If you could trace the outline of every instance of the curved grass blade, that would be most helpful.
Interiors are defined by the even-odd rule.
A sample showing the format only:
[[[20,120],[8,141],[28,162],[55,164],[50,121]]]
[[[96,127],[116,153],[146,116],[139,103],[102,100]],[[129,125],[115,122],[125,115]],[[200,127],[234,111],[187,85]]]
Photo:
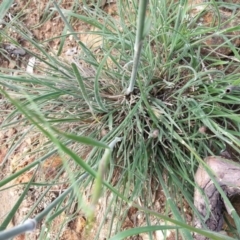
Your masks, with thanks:
[[[14,206],[8,214],[8,215],[2,223],[1,222],[0,231],[1,231],[5,229],[6,229],[6,228],[11,221],[15,214],[19,208],[19,207],[26,196],[29,189],[31,185],[33,179],[34,179],[36,172],[35,170],[35,174],[32,177],[30,181],[28,183],[23,192]],[[1,237],[0,239],[2,239]]]
[[[88,95],[84,85],[84,83],[81,75],[76,64],[74,63],[71,64],[75,75],[80,87],[80,89],[84,99],[89,107],[89,108],[93,115],[94,115],[93,111],[92,106],[90,103]]]
[[[2,21],[2,20],[11,6],[13,4],[14,0],[3,0],[0,6],[0,21]]]
[[[110,240],[117,240],[126,239],[128,237],[140,234],[141,233],[151,232],[156,231],[162,231],[172,229],[179,229],[179,227],[175,226],[166,225],[162,226],[151,226],[141,227],[130,229],[127,230],[119,233],[109,239]]]
[[[81,143],[92,146],[103,148],[109,148],[108,145],[104,143],[93,139],[89,137],[80,136],[74,135],[76,134],[64,133],[57,130],[55,130],[55,131],[63,136],[67,137],[67,138],[75,141]]]

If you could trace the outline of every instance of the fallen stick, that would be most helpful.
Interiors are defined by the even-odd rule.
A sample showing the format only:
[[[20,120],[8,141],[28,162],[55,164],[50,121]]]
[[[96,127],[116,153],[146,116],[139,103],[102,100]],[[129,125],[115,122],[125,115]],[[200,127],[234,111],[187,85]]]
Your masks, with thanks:
[[[197,215],[194,216],[194,226],[198,228],[205,228],[205,225],[210,230],[218,232],[222,230],[223,222],[223,212],[224,206],[231,216],[231,212],[226,205],[223,200],[212,179],[209,175],[205,167],[200,165],[197,170],[195,177],[195,182],[200,188],[195,188],[194,197],[194,204],[198,211],[201,216],[205,219],[204,223],[199,219]],[[219,185],[225,193],[228,198],[231,198],[235,196],[240,194],[240,165],[230,160],[225,159],[221,157],[216,156],[206,157],[205,162],[213,174],[215,179]],[[198,234],[194,234],[194,239],[199,240],[207,240],[207,238]]]

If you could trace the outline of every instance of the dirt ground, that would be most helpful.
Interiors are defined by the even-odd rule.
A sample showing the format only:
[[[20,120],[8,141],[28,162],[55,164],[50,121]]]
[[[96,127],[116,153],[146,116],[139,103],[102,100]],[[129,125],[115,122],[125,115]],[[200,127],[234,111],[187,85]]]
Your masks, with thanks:
[[[41,15],[47,7],[49,0],[36,1],[36,0],[29,1],[28,6],[24,1],[16,0],[9,13],[12,17],[21,12],[22,27],[28,31],[28,33],[41,42],[47,39],[53,39],[47,42],[45,48],[57,53],[61,39],[57,38],[53,38],[62,34],[64,24],[60,17],[52,16],[48,21],[41,21],[45,16]],[[21,131],[21,126],[5,131],[0,131],[0,164],[4,165],[4,169],[0,174],[0,180],[34,161],[34,157],[26,153],[40,147],[47,140],[36,132],[29,137],[8,157],[7,155],[10,144],[8,140]],[[75,219],[69,222],[63,231],[60,238],[62,240],[87,239],[91,239],[97,226],[86,236],[84,232],[86,225],[86,220],[83,215],[79,214]],[[19,196],[18,189],[14,188],[10,188],[0,192],[0,223],[15,204]],[[44,175],[44,179],[53,178],[57,173],[62,164],[61,158],[56,155],[46,160],[41,171]],[[11,227],[19,223],[24,215],[37,199],[40,193],[36,192],[34,194],[30,194],[21,206],[9,227]],[[70,62],[73,55],[78,49],[75,39],[69,36],[66,40],[63,50],[60,56],[65,62]],[[123,229],[134,227],[136,223],[134,219],[138,218],[138,226],[144,223],[145,219],[141,217],[136,208],[129,208],[127,217],[123,225]],[[161,189],[157,189],[155,196],[154,207],[157,212],[164,208],[165,197]],[[102,43],[96,43],[96,36],[87,34],[81,34],[80,38],[83,43],[92,48],[96,48]],[[72,27],[78,32],[86,32],[94,29],[90,26],[80,21],[74,21]],[[116,17],[116,11],[117,5],[113,0],[109,3],[103,4],[102,8],[109,14]],[[1,66],[10,69],[15,68],[18,63],[17,59],[8,60],[1,57],[0,62]],[[25,48],[34,51],[29,43],[21,38],[18,34],[13,31],[8,33]],[[201,18],[201,24],[207,25],[213,22],[214,14],[210,11]],[[20,177],[14,184],[29,181],[33,175],[33,171],[29,171]],[[16,237],[15,240],[32,239],[38,239],[38,230],[27,236]],[[185,208],[186,222],[191,223],[192,219],[192,215],[188,205],[185,202]],[[52,191],[45,203],[45,206],[58,196],[59,189]],[[12,107],[0,98],[2,111],[10,112]],[[30,57],[27,53],[22,59],[21,67],[26,70]],[[71,9],[73,0],[63,0],[61,6],[66,9]],[[211,38],[206,41],[206,45],[216,44],[215,41],[219,44],[223,40],[214,38]],[[229,48],[223,47],[219,49],[219,54],[226,56],[230,54]],[[194,6],[200,1],[191,0],[193,8],[191,14],[194,15],[200,10]],[[63,214],[58,218],[54,222],[56,226],[67,218]],[[226,19],[230,14],[228,10],[222,9],[220,12]],[[154,236],[156,240],[160,240],[164,238],[160,233],[156,232]],[[234,25],[239,24],[239,17],[227,24]],[[147,235],[142,234],[133,239],[148,239]],[[174,233],[169,233],[167,240],[175,239]],[[235,38],[234,42],[235,46],[240,44],[239,38]],[[51,239],[55,239],[54,237],[57,233],[58,229],[53,229],[53,235]],[[106,239],[104,231],[101,239]],[[240,35],[238,31],[232,34]],[[0,124],[5,120],[0,118]],[[40,207],[37,211],[41,211]],[[106,200],[102,199],[103,203]]]

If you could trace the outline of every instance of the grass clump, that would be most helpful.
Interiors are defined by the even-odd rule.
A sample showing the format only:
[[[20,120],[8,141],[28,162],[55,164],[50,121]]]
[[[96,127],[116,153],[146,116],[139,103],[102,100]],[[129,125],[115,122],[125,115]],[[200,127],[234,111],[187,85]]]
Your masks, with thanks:
[[[32,186],[44,185],[48,191],[42,192],[42,198],[55,185],[59,184],[64,180],[66,190],[41,213],[35,218],[40,221],[44,218],[49,227],[56,217],[64,212],[73,218],[79,210],[85,217],[92,214],[91,201],[86,202],[92,192],[91,187],[95,179],[95,184],[103,183],[93,194],[98,193],[93,205],[108,197],[108,205],[99,210],[101,217],[95,216],[96,225],[94,239],[101,239],[101,234],[108,238],[118,233],[114,239],[120,239],[146,231],[153,240],[153,231],[175,228],[177,233],[184,239],[192,239],[191,231],[197,231],[214,239],[228,239],[216,234],[191,228],[190,220],[186,218],[185,206],[189,207],[191,216],[195,211],[192,198],[195,185],[193,177],[198,164],[207,156],[220,154],[221,150],[230,149],[235,157],[239,157],[239,116],[238,95],[225,90],[238,85],[239,80],[238,49],[233,52],[234,56],[225,59],[214,57],[211,53],[217,53],[218,46],[208,54],[203,54],[203,42],[209,37],[206,33],[217,31],[215,26],[205,27],[197,25],[197,19],[201,17],[202,12],[194,17],[189,17],[189,6],[186,1],[159,1],[151,0],[147,5],[145,1],[140,1],[147,10],[142,12],[137,22],[138,1],[117,1],[117,18],[110,16],[99,7],[93,8],[87,4],[74,2],[72,9],[81,8],[80,12],[64,9],[54,1],[51,10],[64,21],[64,28],[60,46],[64,46],[67,37],[73,35],[80,50],[68,64],[56,55],[62,55],[60,50],[55,54],[43,48],[41,44],[10,23],[2,31],[5,35],[9,26],[14,27],[19,34],[28,41],[33,50],[29,52],[43,65],[36,66],[37,74],[23,74],[20,69],[14,70],[15,75],[1,74],[1,92],[17,109],[6,115],[2,125],[2,129],[17,125],[28,130],[27,134],[39,130],[47,137],[43,148],[36,149],[34,162],[2,180],[0,186],[5,185],[25,172],[32,169],[37,173],[40,166],[52,155],[58,151],[63,163],[63,168],[69,175],[63,179],[59,175],[50,181],[36,182],[32,179],[29,183],[24,185],[25,189],[16,208],[5,220],[3,227],[7,226],[26,194],[26,189]],[[82,32],[76,32],[71,25],[76,21],[82,21],[95,28],[87,33],[97,35],[96,42],[100,41],[96,49],[81,41]],[[144,228],[135,228],[121,234],[126,218],[132,209],[144,214]],[[122,138],[112,149],[110,163],[98,172],[104,152],[115,138]],[[18,137],[19,141],[14,141],[9,151],[13,154],[23,139]],[[41,239],[46,239],[46,232],[52,232],[50,227],[40,233]],[[164,198],[164,208],[155,208],[156,204],[161,202],[160,197]],[[85,143],[91,146],[83,153],[82,147]],[[175,226],[164,226],[164,222],[172,222]],[[138,43],[134,45],[136,32],[138,32]],[[35,216],[30,211],[26,218]],[[232,43],[226,42],[233,49]],[[218,9],[217,3],[212,5]],[[101,199],[99,193],[101,187]]]

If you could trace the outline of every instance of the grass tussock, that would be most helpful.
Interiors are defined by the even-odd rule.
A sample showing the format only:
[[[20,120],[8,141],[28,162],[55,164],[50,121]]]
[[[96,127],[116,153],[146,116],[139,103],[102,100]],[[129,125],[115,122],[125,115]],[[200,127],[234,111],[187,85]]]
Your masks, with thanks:
[[[189,13],[189,6],[186,1],[161,1],[151,0],[146,6],[146,14],[144,10],[138,15],[138,1],[117,1],[117,17],[107,14],[102,8],[90,6],[86,3],[75,2],[71,10],[64,9],[54,1],[51,5],[51,13],[61,18],[65,26],[61,37],[61,42],[57,53],[43,47],[50,39],[42,43],[32,38],[18,26],[18,21],[6,22],[1,34],[3,39],[13,43],[15,40],[6,34],[12,27],[31,47],[28,53],[36,58],[35,74],[24,73],[20,67],[12,70],[1,69],[1,96],[15,106],[15,110],[5,112],[0,128],[20,127],[20,136],[13,140],[8,150],[11,156],[26,138],[21,138],[22,129],[28,129],[26,135],[40,131],[46,139],[44,145],[27,154],[34,155],[35,161],[0,181],[1,188],[32,168],[36,175],[39,168],[49,156],[58,153],[63,159],[62,169],[68,174],[62,179],[59,174],[49,182],[37,182],[33,179],[23,185],[24,189],[15,208],[5,219],[2,229],[7,226],[31,186],[45,185],[46,189],[42,194],[43,198],[54,185],[64,183],[64,193],[60,194],[45,210],[37,215],[36,219],[50,224],[63,213],[73,217],[78,210],[85,216],[90,216],[96,210],[98,200],[109,197],[110,205],[99,210],[102,217],[94,216],[97,223],[95,239],[101,239],[101,234],[106,228],[105,238],[120,233],[111,239],[119,239],[143,232],[149,232],[149,237],[153,239],[152,231],[174,228],[171,226],[161,226],[163,220],[174,223],[177,233],[184,239],[191,239],[191,220],[185,218],[184,206],[188,206],[192,216],[195,211],[193,204],[194,174],[197,167],[204,157],[219,154],[225,150],[231,153],[231,158],[239,158],[239,100],[238,89],[240,73],[238,48],[228,39],[224,44],[234,50],[231,56],[223,56],[218,51],[219,46],[211,46],[211,51],[206,54],[204,42],[215,32],[227,23],[219,21],[219,26],[200,26],[198,22],[205,10],[191,17]],[[146,229],[136,228],[120,234],[129,210],[128,204],[143,212]],[[87,34],[96,36],[97,49],[92,48],[80,40],[84,33],[75,31],[72,24],[80,20],[92,28]],[[69,35],[74,38],[78,51],[69,63],[62,59],[60,50]],[[154,207],[159,200],[155,194],[160,190],[165,198],[164,209]],[[42,240],[46,238],[46,231],[52,232],[50,227],[39,232]],[[109,144],[117,138],[121,139],[109,151]],[[217,2],[213,1],[212,6],[216,11],[219,7]],[[84,154],[82,150],[85,144],[89,146]],[[104,162],[104,150],[108,155]],[[35,217],[29,212],[26,217]],[[215,239],[226,239],[218,235]],[[61,222],[61,229],[67,223]],[[226,33],[232,29],[223,29]],[[207,232],[198,229],[207,236]]]

